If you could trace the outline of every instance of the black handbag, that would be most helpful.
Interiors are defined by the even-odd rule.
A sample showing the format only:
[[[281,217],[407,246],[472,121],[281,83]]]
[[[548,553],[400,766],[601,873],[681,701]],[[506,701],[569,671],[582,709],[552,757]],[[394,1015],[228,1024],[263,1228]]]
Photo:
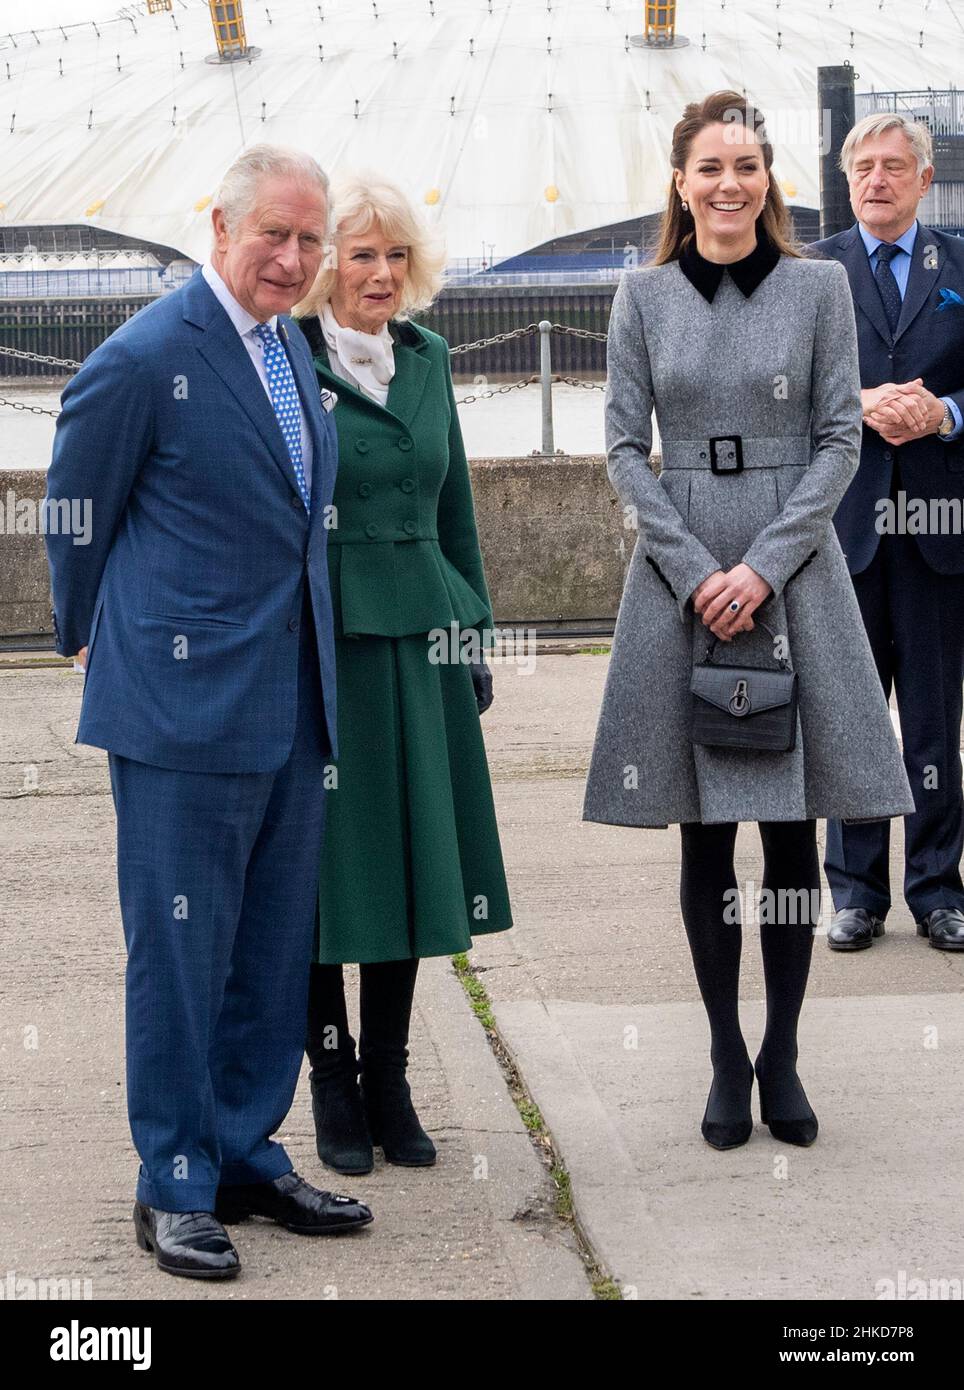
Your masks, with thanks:
[[[694,665],[690,688],[692,696],[692,740],[695,744],[753,751],[785,752],[795,748],[798,704],[798,676],[785,659],[774,657],[776,668],[718,665],[711,660],[718,640],[713,636],[703,661]],[[757,618],[760,625],[774,638],[772,630]]]

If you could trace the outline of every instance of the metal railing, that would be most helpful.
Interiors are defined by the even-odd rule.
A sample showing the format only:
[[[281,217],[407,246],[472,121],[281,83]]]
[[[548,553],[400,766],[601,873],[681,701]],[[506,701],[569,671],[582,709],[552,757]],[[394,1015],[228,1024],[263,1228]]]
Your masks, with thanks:
[[[927,125],[932,135],[953,136],[964,136],[964,89],[929,89],[918,91],[900,91],[855,93],[855,106],[858,119],[867,115],[892,111],[899,112]]]

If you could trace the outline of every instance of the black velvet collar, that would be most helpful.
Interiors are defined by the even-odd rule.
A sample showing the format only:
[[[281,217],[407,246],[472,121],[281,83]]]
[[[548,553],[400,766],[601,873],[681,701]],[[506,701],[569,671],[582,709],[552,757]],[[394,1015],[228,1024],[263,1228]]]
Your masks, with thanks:
[[[749,298],[759,285],[780,261],[780,251],[770,240],[763,229],[758,226],[756,247],[748,256],[734,262],[725,264],[709,261],[698,252],[694,234],[684,245],[679,257],[679,265],[682,272],[707,301],[712,303],[723,277],[724,271],[728,271],[745,298]]]

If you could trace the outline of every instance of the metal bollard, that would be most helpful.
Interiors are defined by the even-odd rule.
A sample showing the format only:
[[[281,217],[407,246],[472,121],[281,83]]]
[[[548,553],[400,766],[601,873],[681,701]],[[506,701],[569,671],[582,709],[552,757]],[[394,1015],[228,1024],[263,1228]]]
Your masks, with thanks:
[[[542,415],[542,454],[554,455],[554,443],[551,389],[551,322],[542,319],[538,325],[540,333],[540,356]]]

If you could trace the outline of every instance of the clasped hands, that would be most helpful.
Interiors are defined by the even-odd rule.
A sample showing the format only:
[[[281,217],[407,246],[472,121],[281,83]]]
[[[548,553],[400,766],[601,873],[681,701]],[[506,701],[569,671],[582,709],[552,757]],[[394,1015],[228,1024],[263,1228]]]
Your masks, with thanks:
[[[943,401],[924,387],[921,377],[906,383],[888,383],[861,391],[863,421],[889,444],[899,446],[936,432],[946,412]]]
[[[718,570],[706,577],[692,594],[693,609],[715,636],[724,641],[730,641],[737,633],[754,629],[752,613],[772,592],[770,585],[748,565],[741,562],[728,571]],[[738,612],[731,612],[729,605],[736,600],[740,605]]]

